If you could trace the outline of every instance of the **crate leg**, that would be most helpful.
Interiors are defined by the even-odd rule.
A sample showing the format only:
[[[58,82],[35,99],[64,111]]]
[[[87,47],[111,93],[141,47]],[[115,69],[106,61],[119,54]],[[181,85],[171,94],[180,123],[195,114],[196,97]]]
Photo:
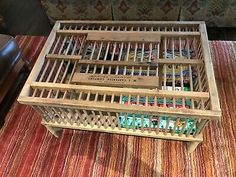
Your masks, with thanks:
[[[197,147],[199,143],[202,143],[200,142],[189,142],[187,145],[187,149],[188,153],[192,153]]]
[[[44,125],[47,129],[47,130],[53,134],[54,136],[58,138],[61,134],[62,132],[62,128],[52,127],[53,126]]]

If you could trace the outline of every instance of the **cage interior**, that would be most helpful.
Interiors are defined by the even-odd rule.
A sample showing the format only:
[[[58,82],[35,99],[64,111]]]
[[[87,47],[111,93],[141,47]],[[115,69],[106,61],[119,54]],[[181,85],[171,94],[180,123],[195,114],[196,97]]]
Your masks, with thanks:
[[[171,25],[147,25],[140,26],[137,24],[128,25],[112,24],[61,24],[60,29],[57,33],[49,52],[45,58],[43,66],[35,82],[66,84],[73,85],[86,85],[95,86],[90,89],[81,87],[77,89],[74,87],[37,87],[32,86],[30,96],[53,99],[61,99],[91,101],[95,104],[102,102],[125,105],[148,106],[182,109],[197,109],[210,110],[209,96],[207,96],[208,86],[204,63],[202,46],[200,40],[200,35],[195,35],[199,30],[198,25],[176,25],[172,27]],[[153,117],[151,122],[149,115],[140,115],[121,113],[118,116],[121,127],[133,126],[137,126],[142,123],[143,128],[147,118],[146,124],[151,128],[157,126],[157,122],[159,122],[159,126],[165,127],[167,123],[161,125],[161,120],[156,122],[157,118]],[[69,115],[103,115],[105,113],[90,111],[84,112],[76,111],[72,113],[66,109]],[[154,35],[161,33],[155,40],[151,38],[143,41],[139,34],[151,31]],[[171,120],[181,120],[181,118],[173,116],[168,118],[163,115],[162,119],[167,121],[169,128]],[[185,126],[190,126],[192,130],[196,122],[194,119],[188,119]],[[147,94],[139,89],[159,90],[158,94],[152,93]],[[133,92],[126,91],[122,92],[115,90],[116,87],[130,88]],[[114,87],[114,90],[109,91],[97,88],[96,86],[105,87]],[[180,32],[189,32],[194,34],[184,35],[171,35]],[[130,36],[124,36],[130,40],[123,40],[122,36],[125,32],[129,32]],[[108,117],[117,116],[116,113],[109,113]],[[106,35],[111,35],[114,39],[110,40]],[[191,94],[178,94],[178,92],[185,92]],[[114,127],[117,120],[112,119]],[[172,91],[175,94],[165,94]],[[139,36],[135,39],[132,35]],[[172,127],[176,126],[174,122]]]

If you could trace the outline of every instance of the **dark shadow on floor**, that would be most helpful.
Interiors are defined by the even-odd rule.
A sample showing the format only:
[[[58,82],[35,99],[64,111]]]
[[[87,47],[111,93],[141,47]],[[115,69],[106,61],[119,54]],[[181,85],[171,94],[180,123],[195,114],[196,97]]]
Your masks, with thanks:
[[[6,33],[12,35],[22,34],[23,35],[48,35],[51,30],[52,26],[49,21],[46,15],[42,9],[40,4],[39,1],[35,0],[19,0],[21,1],[13,0],[0,0],[0,8],[1,13],[4,18],[7,28]]]

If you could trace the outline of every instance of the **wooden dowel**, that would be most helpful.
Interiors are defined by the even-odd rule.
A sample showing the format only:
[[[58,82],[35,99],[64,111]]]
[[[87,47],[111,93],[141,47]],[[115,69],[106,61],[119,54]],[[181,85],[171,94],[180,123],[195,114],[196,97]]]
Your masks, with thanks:
[[[78,100],[81,100],[83,92],[81,91],[80,93],[79,91],[79,95]]]
[[[119,73],[119,66],[117,64],[116,68],[116,72],[115,75],[118,75]]]
[[[194,137],[198,136],[202,131],[204,127],[205,127],[209,120],[203,119],[202,118],[198,126],[196,127],[197,129],[193,136]]]
[[[123,53],[124,42],[121,42],[121,46],[119,55],[118,60],[119,61],[121,61],[122,51]]]
[[[149,54],[148,61],[151,62],[152,54],[152,49],[153,47],[151,42],[149,45]]]
[[[136,41],[135,45],[134,56],[134,63],[136,61],[137,53],[138,45]]]
[[[148,106],[148,96],[146,96],[145,99],[145,106]]]
[[[142,67],[139,67],[139,74],[141,77],[142,73]]]
[[[131,94],[129,94],[128,99],[128,104],[131,104]]]
[[[161,117],[157,116],[155,117],[157,117],[157,121],[156,134],[159,134],[160,130],[159,126],[160,128]]]
[[[89,69],[90,65],[88,64],[86,68],[85,74],[86,73],[90,72],[89,71]]]
[[[117,43],[117,42],[115,42],[113,46],[113,48],[111,60],[112,62],[114,59],[115,54]]]
[[[127,131],[129,129],[128,124],[128,117],[127,113],[124,113],[125,121],[125,127]]]
[[[87,96],[86,100],[89,101],[90,99],[90,90],[87,95]]]
[[[152,129],[152,115],[149,116],[148,114],[149,126],[148,124],[149,128],[148,126],[148,132],[150,133]]]
[[[118,121],[118,128],[120,131],[121,127],[119,119],[119,113],[116,113],[116,118]]]
[[[89,60],[92,60],[93,58],[94,53],[96,46],[96,40],[93,45],[92,52],[91,52]]]
[[[140,95],[137,95],[137,105],[141,104],[139,103],[140,101]]]
[[[186,118],[183,126],[180,133],[179,132],[179,136],[182,136],[184,133],[189,119],[187,118]]]
[[[107,101],[106,100],[106,94],[104,94],[103,97],[103,102]]]
[[[135,128],[135,119],[136,117],[134,113],[133,116],[132,115],[133,118],[132,123],[133,127],[132,125],[133,128],[133,131],[137,130]]]
[[[180,118],[176,118],[175,123],[173,129],[173,131],[171,133],[172,137],[175,133],[176,131],[176,129],[180,120]]]
[[[99,60],[103,46],[103,40],[100,45],[99,50],[97,57],[97,60]]]
[[[126,75],[127,69],[126,65],[125,67],[124,65],[123,75]]]
[[[120,94],[119,104],[122,104],[123,96],[124,95]]]
[[[147,76],[149,76],[150,70],[150,66],[148,66],[147,69]]]
[[[116,95],[112,94],[111,99],[111,103],[113,103],[114,102],[114,98],[115,96]]]
[[[98,92],[96,92],[94,101],[97,101],[98,97]]]
[[[172,67],[172,78],[173,76],[172,81],[172,90],[175,91],[175,69],[176,65],[173,64]]]
[[[188,136],[190,135],[198,120],[199,119],[194,119],[194,122],[193,123],[186,134],[186,137],[190,137]]]
[[[134,67],[132,66],[131,74],[133,77],[134,73]]]
[[[167,88],[166,84],[167,82],[167,68],[166,64],[163,65],[164,71],[164,83],[163,90],[166,90]]]
[[[182,41],[180,36],[179,38],[179,49],[180,57],[182,57]]]
[[[157,106],[157,96],[154,96],[154,106]]]
[[[129,61],[129,58],[130,46],[131,45],[129,41],[128,44],[127,49],[126,60],[127,61]]]
[[[145,115],[141,114],[141,132],[144,132],[144,116]]]
[[[59,42],[61,39],[61,35],[59,35],[59,37],[57,39],[56,44],[55,44],[53,49],[51,53],[54,54]]]
[[[159,60],[160,56],[160,43],[158,43],[157,46],[157,57]]]
[[[144,56],[144,43],[142,43],[141,56],[141,62],[143,62]]]
[[[170,121],[170,117],[167,117],[166,128],[165,126],[164,134],[165,136],[168,132],[168,130]]]

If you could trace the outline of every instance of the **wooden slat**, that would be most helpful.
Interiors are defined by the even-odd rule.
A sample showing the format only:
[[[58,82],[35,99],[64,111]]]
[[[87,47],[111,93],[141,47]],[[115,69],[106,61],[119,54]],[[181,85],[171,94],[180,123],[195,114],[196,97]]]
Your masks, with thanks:
[[[165,139],[177,140],[186,141],[199,141],[199,142],[203,141],[203,139],[200,135],[200,137],[193,138],[192,134],[188,137],[183,136],[181,137],[176,134],[175,135],[171,135],[171,133],[167,133],[165,136],[163,132],[159,132],[157,135],[155,132],[146,132],[148,131],[141,132],[141,130],[136,130],[134,131],[131,129],[127,131],[125,128],[120,128],[120,129],[116,127],[114,129],[111,127],[106,128],[106,129],[101,127],[101,126],[94,125],[94,127],[86,126],[86,127],[81,124],[80,126],[76,125],[77,124],[72,125],[64,124],[53,123],[49,123],[42,121],[42,124],[47,125],[53,127],[57,127],[73,129],[78,129],[92,131],[106,132],[110,133],[125,134],[132,135],[149,137]]]
[[[77,24],[85,25],[89,24],[90,25],[98,24],[103,25],[121,25],[125,26],[130,24],[131,25],[137,25],[141,27],[141,26],[150,25],[163,25],[168,26],[168,25],[172,27],[173,26],[177,26],[175,25],[186,27],[186,25],[191,26],[195,25],[196,27],[203,22],[201,21],[121,21],[103,20],[99,21],[95,20],[60,20],[56,22],[60,22],[63,25],[74,25],[72,24],[79,25]]]
[[[78,57],[70,57],[70,59],[72,59],[79,60],[78,62],[78,63],[83,64],[100,65],[106,65],[123,66],[141,66],[145,67],[150,66],[156,66],[166,64],[181,64],[185,65],[189,64],[194,65],[201,65],[203,64],[202,60],[198,59],[193,59],[189,60],[180,58],[174,59],[160,59],[152,60],[151,62],[145,61],[141,62],[143,61],[117,61],[99,60],[80,60],[81,59],[78,55]],[[62,57],[65,58],[67,57]]]
[[[120,31],[118,32],[107,32],[105,33],[101,31],[102,32],[94,32],[90,31],[92,32],[88,32],[86,41],[119,41],[124,42],[122,41],[139,42],[156,42],[156,43],[160,42],[160,36],[159,34],[155,34],[143,32],[136,33],[132,32],[134,33]]]
[[[153,88],[158,88],[158,86],[159,82],[158,77],[138,76],[120,75],[115,75],[101,74],[97,74],[79,73],[75,73],[72,79],[72,83],[77,83],[87,85],[92,85],[109,86],[128,87],[134,87]]]
[[[76,108],[80,107],[80,109],[93,110],[97,110],[115,112],[137,113],[144,114],[167,115],[186,116],[191,116],[191,118],[198,118],[199,116],[203,116],[205,120],[206,119],[218,119],[222,112],[218,111],[204,110],[195,110],[179,108],[168,108],[148,106],[148,107],[144,106],[134,105],[127,105],[114,103],[106,102],[100,102],[100,104],[94,104],[94,101],[74,100],[53,99],[41,98],[35,98],[30,97],[20,96],[20,103],[24,104],[35,105],[42,105],[60,107]]]
[[[53,46],[52,45],[56,37],[56,33],[55,33],[60,27],[60,23],[58,22],[56,22],[42,50],[31,72],[20,94],[21,95],[25,95],[23,96],[29,95],[30,91],[30,83],[34,81],[35,81],[39,74],[44,63],[44,59],[46,54],[49,52],[50,48],[49,46]]]
[[[47,54],[46,57],[46,59],[50,59],[63,60],[79,60],[83,57],[80,55],[69,55],[55,54]]]
[[[207,32],[205,23],[204,22],[200,24],[201,39],[203,54],[205,62],[205,69],[206,71],[208,84],[210,92],[211,102],[211,108],[212,110],[216,110],[221,111],[220,106],[218,94],[216,83],[214,75],[213,65],[212,62],[208,40]]]
[[[170,97],[180,98],[184,97],[187,98],[191,98],[208,99],[209,97],[209,93],[207,92],[200,92],[180,91],[175,91],[161,90],[139,89],[128,88],[108,87],[93,86],[79,85],[63,84],[53,83],[37,82],[33,82],[31,85],[32,88],[38,88],[53,89],[51,88],[58,90],[58,89],[63,91],[66,90],[71,90],[86,91],[90,91],[94,93],[99,92],[99,93],[118,94],[125,94],[130,95],[128,94],[134,95],[151,96]]]
[[[86,35],[90,33],[90,32],[95,33],[99,33],[96,35],[102,34],[103,36],[103,33],[109,35],[110,35],[109,33],[116,35],[116,33],[118,34],[122,33],[123,34],[131,35],[135,32],[131,31],[106,31],[92,30],[94,31],[88,30],[58,30],[56,31],[57,35]],[[141,31],[135,31],[136,34],[143,34],[143,33],[147,34],[151,34],[163,36],[170,36],[172,37],[177,36],[175,37],[183,36],[187,37],[194,36],[198,36],[201,34],[198,32],[186,32],[188,31],[181,32],[163,31],[149,31],[145,32]],[[155,42],[157,41],[152,41]]]

